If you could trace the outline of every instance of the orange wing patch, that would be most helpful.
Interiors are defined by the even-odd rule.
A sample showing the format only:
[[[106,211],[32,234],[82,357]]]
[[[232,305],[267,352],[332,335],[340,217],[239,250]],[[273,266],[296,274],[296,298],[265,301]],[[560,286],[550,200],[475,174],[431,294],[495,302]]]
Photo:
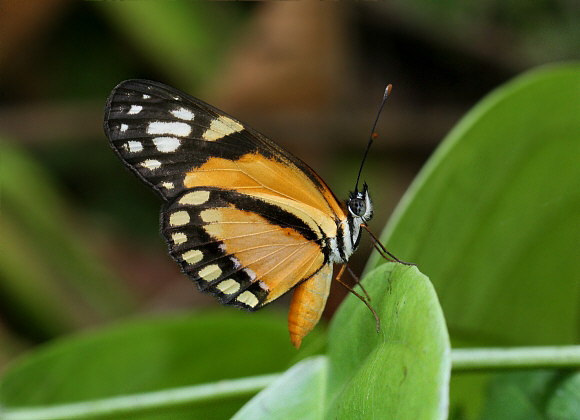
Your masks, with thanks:
[[[268,292],[266,299],[262,305],[270,302],[285,293],[300,281],[313,275],[324,263],[324,255],[318,245],[314,242],[307,240],[295,229],[273,225],[258,214],[238,209],[232,205],[227,207],[205,209],[199,214],[204,223],[203,228],[211,237],[218,238],[224,245],[226,254],[234,256],[241,266],[251,270],[261,287]]]
[[[184,187],[189,188],[201,187],[210,185],[218,188],[235,190],[248,195],[265,194],[278,196],[302,203],[318,210],[329,216],[336,215],[343,220],[346,216],[329,188],[321,181],[324,188],[321,192],[305,173],[290,162],[271,159],[257,153],[245,154],[237,160],[231,160],[215,157],[211,158],[201,166],[187,173],[184,180]]]

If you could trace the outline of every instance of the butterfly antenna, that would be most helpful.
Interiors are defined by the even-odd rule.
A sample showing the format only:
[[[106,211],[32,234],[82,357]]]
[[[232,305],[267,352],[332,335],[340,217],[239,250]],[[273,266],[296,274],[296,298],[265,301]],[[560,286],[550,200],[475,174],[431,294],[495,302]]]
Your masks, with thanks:
[[[363,166],[367,155],[372,143],[374,139],[378,136],[375,130],[377,124],[381,113],[385,103],[392,90],[392,85],[390,84],[386,87],[383,98],[373,125],[367,146],[365,151],[363,157],[359,170],[355,186],[355,192],[358,192],[358,185]]]

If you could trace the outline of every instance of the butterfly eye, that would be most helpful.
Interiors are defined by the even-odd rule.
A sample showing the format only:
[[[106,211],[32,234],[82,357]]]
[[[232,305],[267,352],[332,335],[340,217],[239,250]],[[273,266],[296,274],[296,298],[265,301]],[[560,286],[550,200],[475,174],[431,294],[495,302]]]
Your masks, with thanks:
[[[356,198],[352,198],[349,202],[349,208],[350,210],[355,216],[362,217],[365,215],[367,209],[366,208],[366,204],[364,200],[362,199]]]

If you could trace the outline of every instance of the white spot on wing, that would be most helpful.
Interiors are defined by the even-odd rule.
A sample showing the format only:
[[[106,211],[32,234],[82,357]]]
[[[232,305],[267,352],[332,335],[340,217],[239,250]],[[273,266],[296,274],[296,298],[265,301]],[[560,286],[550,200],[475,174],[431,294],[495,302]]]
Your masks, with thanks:
[[[200,277],[207,281],[211,281],[216,279],[221,275],[222,271],[217,264],[213,264],[205,267],[201,269],[198,273]]]
[[[237,292],[240,288],[240,284],[236,281],[232,279],[228,279],[221,281],[217,286],[218,290],[225,294],[233,294]]]
[[[140,105],[132,105],[129,111],[128,110],[128,114],[133,115],[137,114],[144,108]]]
[[[186,261],[188,264],[192,265],[202,260],[203,258],[203,253],[199,250],[193,249],[195,250],[190,250],[185,252],[181,255],[182,259]]]
[[[238,301],[247,305],[251,307],[255,307],[259,302],[258,298],[252,293],[246,290],[247,291],[242,292],[236,299]]]
[[[147,94],[143,94],[143,99],[149,99],[150,97],[151,96]]]
[[[190,218],[188,213],[189,212],[181,210],[183,211],[178,211],[171,214],[170,217],[169,222],[172,227],[185,225],[186,224],[190,221]]]
[[[131,153],[141,152],[143,150],[143,146],[141,142],[137,141],[128,141],[126,145],[126,150]]]
[[[157,160],[151,159],[149,159],[142,162],[141,161],[141,166],[151,171],[156,169],[160,167],[162,163]]]
[[[175,245],[179,245],[184,243],[187,241],[187,237],[184,233],[180,232],[174,232],[171,237],[173,242]]]
[[[124,132],[128,129],[128,125],[126,124],[121,124],[120,128],[120,132]]]
[[[234,266],[234,269],[238,269],[241,265],[241,263],[237,258],[233,257],[231,257],[231,260]]]
[[[249,277],[251,281],[254,281],[256,279],[256,275],[254,271],[249,268],[247,268],[244,270]]]
[[[194,119],[194,113],[186,108],[181,107],[171,111],[172,115],[182,120],[191,121]]]
[[[162,134],[174,135],[183,137],[189,135],[191,132],[191,125],[181,122],[171,122],[157,121],[153,121],[148,124],[147,133],[152,135],[159,134],[164,135]]]
[[[190,192],[186,194],[179,200],[179,204],[184,205],[199,205],[207,202],[209,198],[210,192],[205,190],[198,190],[196,191]]]
[[[175,187],[173,183],[174,182],[163,182],[162,184],[162,188],[163,187],[166,189],[170,190],[174,188]]]
[[[224,116],[220,116],[212,121],[209,128],[203,133],[203,139],[207,141],[213,141],[218,140],[224,137],[233,133],[242,131],[244,128],[242,125],[235,121],[230,118]]]
[[[236,269],[240,267],[241,266],[241,262],[236,258],[235,257],[231,257],[231,260],[234,266],[234,269]]]
[[[173,137],[157,137],[152,140],[158,151],[165,153],[174,152],[180,145],[180,139]]]

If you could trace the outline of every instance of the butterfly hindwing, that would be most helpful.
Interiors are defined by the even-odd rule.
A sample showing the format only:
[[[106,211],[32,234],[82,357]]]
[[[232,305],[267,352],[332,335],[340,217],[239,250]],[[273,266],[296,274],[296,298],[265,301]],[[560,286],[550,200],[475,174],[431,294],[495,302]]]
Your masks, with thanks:
[[[258,309],[281,295],[301,281],[309,278],[319,271],[328,260],[324,252],[324,242],[316,239],[316,234],[301,218],[252,197],[232,191],[210,188],[199,188],[190,190],[165,207],[162,213],[162,233],[167,242],[172,256],[178,263],[184,272],[196,282],[202,291],[215,295],[222,303],[238,306],[252,310]]]

